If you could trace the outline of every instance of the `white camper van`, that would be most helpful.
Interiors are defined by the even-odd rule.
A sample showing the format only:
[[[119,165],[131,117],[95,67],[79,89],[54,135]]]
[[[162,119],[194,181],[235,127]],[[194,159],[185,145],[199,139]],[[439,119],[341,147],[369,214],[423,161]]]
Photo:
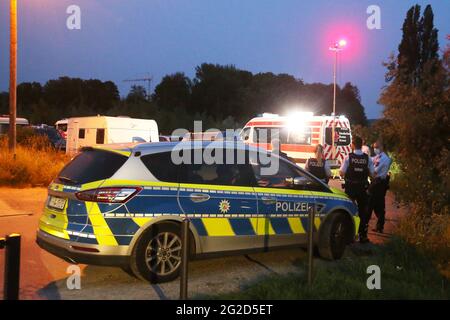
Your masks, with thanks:
[[[9,128],[9,115],[1,115],[0,118],[0,135],[3,135],[8,134]],[[16,118],[16,126],[27,126],[29,125],[29,121],[27,119],[23,118]]]
[[[157,123],[153,120],[124,117],[94,116],[89,117],[80,117],[68,119],[67,137],[66,153],[71,154],[75,154],[81,147],[118,143],[141,142],[159,142],[159,137]]]

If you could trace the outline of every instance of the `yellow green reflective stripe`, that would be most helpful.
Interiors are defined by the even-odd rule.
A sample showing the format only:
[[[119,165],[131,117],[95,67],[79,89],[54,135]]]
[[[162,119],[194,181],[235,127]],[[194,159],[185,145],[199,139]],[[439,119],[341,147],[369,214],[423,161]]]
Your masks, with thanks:
[[[319,217],[315,217],[314,220],[314,224],[316,228],[316,230],[318,230],[320,226],[321,222],[321,219]]]
[[[235,234],[228,219],[226,218],[203,218],[202,221],[209,236],[231,236],[235,235]]]
[[[118,149],[102,147],[95,146],[94,149],[102,150],[117,153],[123,155],[127,157],[131,156],[131,154],[132,152],[128,150]]]
[[[145,218],[145,217],[143,218],[132,218],[133,221],[140,227],[144,226],[146,223],[152,219],[152,217]]]
[[[289,217],[291,218],[287,218],[292,231],[294,234],[305,233],[305,231],[301,222],[300,218],[296,217]]]
[[[295,190],[276,188],[269,188],[255,187],[254,190],[255,192],[260,193],[267,193],[285,195],[283,194],[290,195],[302,195],[311,196],[311,192],[309,191],[299,190]]]
[[[357,234],[359,229],[360,221],[360,220],[359,216],[354,216],[353,219],[354,219],[355,229],[355,234]]]
[[[249,192],[253,192],[253,188],[251,187],[230,186],[217,185],[199,184],[195,184],[181,183],[180,188],[204,189],[216,190],[227,191],[234,191]]]
[[[174,187],[176,188],[180,185],[177,183],[162,182],[156,181],[144,181],[140,180],[112,179],[107,179],[101,185],[102,187],[119,186],[136,186],[163,187]]]
[[[106,222],[101,212],[97,203],[93,202],[86,202],[87,212],[99,245],[118,245],[118,244],[114,236]],[[88,204],[91,204],[90,210]]]

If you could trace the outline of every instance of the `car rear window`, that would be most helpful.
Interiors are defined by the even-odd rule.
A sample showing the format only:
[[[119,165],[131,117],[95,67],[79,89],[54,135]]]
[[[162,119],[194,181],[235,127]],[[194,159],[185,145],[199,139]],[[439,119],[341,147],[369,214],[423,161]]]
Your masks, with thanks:
[[[125,163],[128,157],[115,152],[93,149],[88,149],[78,155],[69,163],[65,166],[58,176],[58,180],[62,183],[82,184],[95,181],[102,180],[109,178]]]
[[[171,152],[164,152],[162,153],[158,153],[145,155],[141,157],[141,160],[147,168],[158,180],[166,182],[177,182],[178,166],[173,163],[171,156]]]

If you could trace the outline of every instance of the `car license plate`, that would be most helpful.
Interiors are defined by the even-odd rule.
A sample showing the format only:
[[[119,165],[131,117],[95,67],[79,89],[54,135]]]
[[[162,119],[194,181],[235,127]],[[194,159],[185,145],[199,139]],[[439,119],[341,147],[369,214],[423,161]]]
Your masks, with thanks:
[[[57,197],[50,196],[48,203],[48,207],[60,210],[63,210],[66,202],[66,199],[61,198]]]

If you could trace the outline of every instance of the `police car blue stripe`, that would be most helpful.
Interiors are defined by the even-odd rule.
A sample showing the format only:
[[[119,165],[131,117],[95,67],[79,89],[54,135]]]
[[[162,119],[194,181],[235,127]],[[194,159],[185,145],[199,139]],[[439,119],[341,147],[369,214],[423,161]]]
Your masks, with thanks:
[[[116,242],[117,240],[118,245],[129,245],[133,237],[131,236],[115,236]]]
[[[98,203],[98,206],[101,212],[103,213],[111,211],[116,210],[120,207],[124,205],[122,204],[114,204],[102,203]]]
[[[88,223],[82,231],[84,233],[94,234],[94,230],[92,224],[92,223],[88,217]]]
[[[80,224],[69,222],[67,226],[67,230],[79,232],[83,232],[81,231],[85,228],[86,224]],[[84,219],[85,221],[87,220],[85,219]]]
[[[276,234],[292,234],[293,232],[291,228],[287,219],[288,218],[270,218],[270,220],[272,227],[274,230]]]
[[[305,232],[309,232],[309,219],[308,217],[304,217],[299,219],[301,219],[301,221],[302,225],[305,231]],[[317,231],[317,229],[314,223],[314,231]]]
[[[208,236],[207,231],[205,227],[201,218],[194,218],[190,220],[196,229],[199,236]]]
[[[117,236],[128,235],[133,235],[139,230],[139,226],[130,218],[105,218],[105,220],[113,235],[117,238]]]
[[[255,232],[251,223],[249,219],[241,218],[229,218],[229,221],[233,230],[236,235],[255,235]]]
[[[130,201],[126,203],[126,207],[129,213],[142,213],[151,212],[166,213],[181,214],[180,209],[174,197],[151,197],[137,196]],[[121,208],[120,211],[126,211]]]

